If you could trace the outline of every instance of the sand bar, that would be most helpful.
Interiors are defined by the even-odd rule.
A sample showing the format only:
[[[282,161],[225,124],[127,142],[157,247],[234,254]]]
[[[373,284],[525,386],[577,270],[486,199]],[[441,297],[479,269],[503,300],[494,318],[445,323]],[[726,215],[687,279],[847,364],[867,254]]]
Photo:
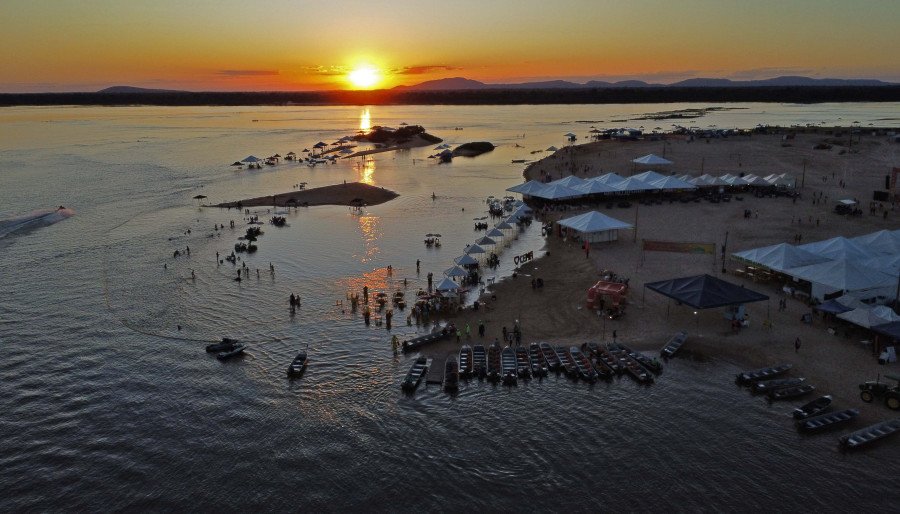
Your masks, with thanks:
[[[305,206],[328,205],[344,205],[348,206],[377,205],[391,200],[399,196],[396,192],[358,182],[346,183],[253,198],[232,202],[227,202],[214,205],[215,207],[234,208],[269,206]]]

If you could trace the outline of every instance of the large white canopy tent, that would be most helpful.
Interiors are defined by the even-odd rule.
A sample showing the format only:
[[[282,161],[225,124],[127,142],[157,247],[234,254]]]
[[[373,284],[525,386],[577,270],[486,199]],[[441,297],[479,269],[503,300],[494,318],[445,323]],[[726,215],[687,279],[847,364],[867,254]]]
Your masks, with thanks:
[[[618,189],[622,192],[628,193],[649,191],[660,190],[660,188],[652,184],[649,184],[635,177],[630,177],[623,181],[614,185]]]
[[[849,259],[858,260],[870,258],[876,256],[876,254],[855,242],[842,236],[838,236],[827,240],[800,245],[799,248],[810,252],[833,260],[838,259]]]
[[[530,180],[526,182],[506,189],[506,191],[510,192],[519,193],[525,195],[531,195],[544,189],[547,185],[535,180]]]
[[[872,233],[852,238],[849,240],[871,251],[876,254],[891,255],[900,255],[900,230],[896,231],[881,230]]]
[[[656,181],[652,182],[653,185],[663,190],[687,190],[696,189],[696,186],[679,178],[672,176],[668,176]]]
[[[478,264],[478,261],[473,257],[467,254],[461,256],[454,259],[454,262],[459,265],[473,265]]]
[[[731,255],[741,260],[783,273],[790,269],[828,262],[828,258],[807,251],[786,243],[782,243],[774,245],[735,253]]]
[[[613,186],[625,180],[625,178],[615,173],[611,172],[594,178],[592,180]]]
[[[897,315],[890,307],[884,306],[870,306],[866,305],[844,313],[837,314],[837,317],[866,328],[896,321],[900,321],[900,315]]]
[[[618,239],[618,230],[633,228],[633,225],[621,221],[596,211],[590,211],[586,213],[561,220],[558,223],[562,226],[572,229],[580,233],[583,240],[591,243],[596,242],[600,242],[613,241]]]
[[[632,176],[631,178],[635,178],[644,182],[649,183],[653,183],[658,181],[667,177],[667,175],[663,175],[652,170],[650,171],[646,171]]]
[[[559,184],[549,184],[541,190],[531,194],[533,197],[549,200],[561,200],[575,198],[583,195],[583,193],[570,187]]]
[[[460,266],[456,265],[444,271],[444,275],[448,277],[463,277],[468,276],[468,272],[462,268]]]
[[[449,278],[446,277],[435,286],[435,290],[439,292],[450,292],[457,291],[460,289],[458,285]]]
[[[578,186],[585,183],[587,180],[573,175],[568,176],[551,182],[547,185],[561,185],[569,187],[573,187]]]
[[[811,282],[811,297],[823,300],[825,296],[839,291],[848,292],[866,292],[873,296],[881,293],[888,294],[896,284],[896,277],[866,267],[860,263],[843,259],[791,269],[788,275]]]
[[[655,166],[664,165],[670,165],[674,162],[661,157],[654,154],[649,154],[644,156],[632,160],[633,163],[641,165],[651,165]]]
[[[585,195],[619,193],[620,191],[611,185],[593,180],[589,180],[584,183],[573,188]]]

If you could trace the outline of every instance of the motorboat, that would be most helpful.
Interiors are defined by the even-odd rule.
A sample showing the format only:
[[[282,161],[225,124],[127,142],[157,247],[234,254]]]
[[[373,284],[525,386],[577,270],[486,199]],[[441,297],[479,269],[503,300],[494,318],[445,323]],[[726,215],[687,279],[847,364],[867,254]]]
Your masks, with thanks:
[[[530,378],[531,374],[531,366],[529,356],[528,349],[523,346],[517,346],[515,349],[516,362],[517,368],[517,373],[520,378]]]
[[[472,362],[472,369],[474,374],[480,378],[483,378],[486,374],[487,367],[486,360],[486,351],[484,345],[475,345],[473,349]]]
[[[515,352],[511,347],[508,346],[503,349],[501,355],[501,372],[503,383],[509,385],[516,385],[518,380],[517,363]]]
[[[839,440],[841,446],[846,449],[856,449],[900,432],[900,418],[881,422],[843,436]]]
[[[739,384],[747,385],[751,385],[753,382],[770,379],[788,372],[793,366],[792,364],[783,364],[775,366],[763,368],[756,370],[743,372],[737,375],[736,380]]]
[[[815,386],[808,384],[803,384],[795,386],[781,388],[768,392],[768,397],[770,401],[782,400],[796,398],[807,395],[815,391]]]
[[[223,351],[217,354],[216,357],[219,360],[224,361],[236,356],[242,354],[247,347],[243,344],[239,343],[229,350]]]
[[[465,377],[471,375],[473,370],[473,350],[469,345],[465,345],[460,349],[459,356],[459,371],[460,375]]]
[[[536,343],[531,343],[529,347],[529,359],[531,367],[531,375],[534,377],[543,377],[548,375],[549,368],[538,344]]]
[[[459,367],[455,356],[451,355],[445,360],[445,368],[443,382],[444,391],[451,392],[458,390],[459,384]]]
[[[795,409],[792,414],[795,420],[804,420],[824,413],[831,408],[832,398],[829,394],[815,399],[802,406]]]
[[[499,380],[501,376],[501,347],[496,342],[488,348],[487,359],[487,379],[494,381]]]
[[[241,343],[236,340],[228,338],[222,338],[222,341],[218,343],[210,344],[206,346],[206,352],[211,353],[216,353],[220,352],[229,351],[233,349],[237,345]]]
[[[598,375],[590,361],[578,347],[573,346],[568,350],[575,364],[579,378],[589,382],[597,381]]]
[[[553,348],[549,344],[545,342],[539,343],[539,348],[545,361],[547,365],[549,370],[557,371],[561,368],[561,363]]]
[[[410,369],[405,378],[401,383],[401,389],[409,391],[415,390],[418,386],[427,369],[427,359],[423,356],[419,356]]]
[[[308,361],[308,354],[307,350],[302,350],[304,351],[299,352],[287,369],[287,374],[290,376],[299,376],[303,374],[307,367]]]
[[[847,409],[845,410],[828,413],[806,419],[799,422],[797,426],[798,430],[805,432],[817,432],[849,422],[859,416],[859,409]]]
[[[662,349],[660,353],[662,357],[669,358],[673,357],[678,352],[685,342],[687,337],[687,333],[682,331],[678,333],[670,339]]]
[[[775,379],[756,382],[750,389],[755,393],[768,393],[778,389],[797,386],[804,382],[805,378],[787,378],[783,379]]]

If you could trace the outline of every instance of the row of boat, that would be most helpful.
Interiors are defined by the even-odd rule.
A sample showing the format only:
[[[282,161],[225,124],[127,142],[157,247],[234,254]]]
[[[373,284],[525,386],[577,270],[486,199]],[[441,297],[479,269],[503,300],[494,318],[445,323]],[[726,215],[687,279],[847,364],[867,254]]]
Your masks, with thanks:
[[[792,367],[791,363],[739,373],[736,380],[739,384],[749,386],[755,393],[766,393],[770,400],[779,400],[799,397],[810,393],[815,390],[814,386],[803,383],[805,378],[772,378],[786,374]],[[832,396],[824,395],[794,409],[792,414],[798,431],[805,433],[819,433],[854,421],[860,414],[859,410],[851,408],[832,412]],[[900,432],[900,418],[883,421],[839,437],[839,445],[845,449],[856,449]]]

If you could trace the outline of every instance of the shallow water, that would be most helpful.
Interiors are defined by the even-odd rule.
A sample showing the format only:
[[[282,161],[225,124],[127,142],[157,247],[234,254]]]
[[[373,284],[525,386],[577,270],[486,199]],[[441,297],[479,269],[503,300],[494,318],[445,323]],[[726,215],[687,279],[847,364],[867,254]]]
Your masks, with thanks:
[[[335,303],[366,284],[377,291],[419,287],[430,270],[438,277],[479,233],[472,230],[473,219],[484,215],[484,198],[520,181],[522,166],[510,160],[534,157],[528,151],[563,145],[565,132],[654,122],[613,122],[629,115],[698,105],[613,106],[224,108],[19,108],[0,110],[0,203],[5,219],[62,204],[75,210],[73,218],[1,237],[0,376],[6,394],[0,395],[0,509],[171,509],[192,505],[224,509],[412,510],[452,508],[595,511],[599,508],[706,510],[888,510],[899,499],[892,470],[900,451],[896,440],[858,454],[839,454],[835,434],[802,438],[793,431],[788,404],[769,405],[732,385],[736,368],[726,363],[675,359],[652,387],[641,387],[625,378],[591,386],[552,376],[510,389],[472,381],[452,397],[429,385],[406,397],[397,387],[412,360],[391,356],[386,329],[364,326],[360,316]],[[252,277],[237,284],[231,264],[216,266],[215,252],[228,253],[245,226],[237,212],[198,208],[192,197],[203,193],[212,202],[288,191],[300,181],[311,187],[357,179],[400,192],[400,198],[357,215],[342,207],[317,207],[290,212],[285,229],[264,225],[258,253],[247,258]],[[485,139],[501,146],[490,154],[438,167],[425,148],[314,168],[286,163],[259,171],[236,171],[226,165],[247,155],[283,154],[355,132],[364,123],[396,126],[403,122],[421,124],[451,144]],[[747,109],[711,113],[696,124],[751,127],[759,123],[873,122],[900,111],[898,104],[746,105]],[[224,336],[250,341],[248,355],[224,364],[202,351],[205,342]],[[287,381],[283,371],[298,350],[310,344],[311,366],[302,379]],[[542,248],[539,226],[532,225],[505,255]],[[426,250],[421,239],[428,232],[442,233],[443,248]],[[295,317],[288,312],[287,295],[299,293],[304,303]],[[233,219],[239,226],[218,236],[211,226]],[[393,334],[411,334],[398,314]],[[172,251],[188,246],[191,256],[172,259]],[[507,258],[497,276],[510,273]]]

